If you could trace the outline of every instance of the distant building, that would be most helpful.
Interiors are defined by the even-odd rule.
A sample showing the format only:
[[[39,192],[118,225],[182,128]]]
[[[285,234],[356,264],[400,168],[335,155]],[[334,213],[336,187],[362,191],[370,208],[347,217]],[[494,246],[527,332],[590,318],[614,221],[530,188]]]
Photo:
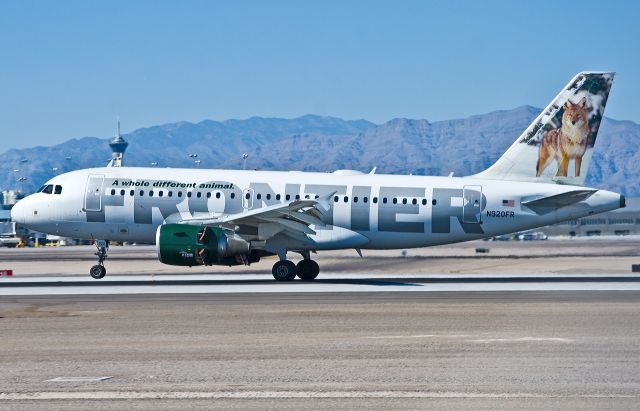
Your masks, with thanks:
[[[109,145],[112,151],[112,158],[108,166],[115,167],[121,167],[122,165],[123,157],[127,147],[128,147],[128,143],[121,137],[120,132],[120,123],[118,120],[117,127],[117,131],[115,136],[110,141]]]
[[[2,191],[1,195],[2,201],[2,205],[6,206],[15,204],[20,199],[24,198],[24,194],[18,191],[12,190],[4,190],[6,191]]]
[[[640,234],[640,197],[626,198],[626,207],[621,209],[594,215],[564,222],[545,227],[537,231],[542,231],[549,236],[611,236],[615,235],[620,236]]]

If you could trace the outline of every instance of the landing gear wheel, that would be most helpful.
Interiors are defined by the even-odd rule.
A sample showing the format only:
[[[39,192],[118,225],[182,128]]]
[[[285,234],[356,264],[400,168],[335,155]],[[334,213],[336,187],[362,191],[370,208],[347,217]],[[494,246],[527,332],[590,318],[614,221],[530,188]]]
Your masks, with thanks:
[[[97,279],[103,278],[106,274],[106,269],[103,264],[104,261],[107,257],[107,252],[109,245],[108,241],[104,240],[96,240],[95,243],[97,251],[93,254],[98,257],[98,264],[91,267],[89,272],[92,278]]]
[[[296,269],[296,265],[292,262],[288,260],[282,260],[275,263],[272,269],[272,274],[274,278],[278,281],[291,281],[295,278],[297,270]]]
[[[298,263],[297,268],[297,275],[301,280],[306,281],[313,281],[318,275],[320,270],[318,265],[315,261],[311,260],[303,260]]]
[[[106,274],[106,269],[104,266],[100,265],[95,265],[91,267],[90,272],[91,277],[95,279],[99,279],[103,278]]]

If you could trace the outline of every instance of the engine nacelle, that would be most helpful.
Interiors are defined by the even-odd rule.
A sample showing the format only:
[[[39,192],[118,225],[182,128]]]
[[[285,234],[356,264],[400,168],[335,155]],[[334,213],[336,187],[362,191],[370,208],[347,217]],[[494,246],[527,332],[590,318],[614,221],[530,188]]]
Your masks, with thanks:
[[[166,224],[158,227],[156,235],[156,247],[159,260],[165,264],[183,266],[208,265],[236,265],[259,261],[259,255],[251,250],[250,243],[238,236],[233,231],[215,227],[205,227],[183,224]]]

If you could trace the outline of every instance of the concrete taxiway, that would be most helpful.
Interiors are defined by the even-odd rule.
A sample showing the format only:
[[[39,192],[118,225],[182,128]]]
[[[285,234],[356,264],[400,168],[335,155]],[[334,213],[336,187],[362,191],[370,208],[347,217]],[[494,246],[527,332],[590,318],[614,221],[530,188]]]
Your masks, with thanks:
[[[108,276],[97,282],[85,273],[91,263],[91,247],[27,250],[0,250],[0,269],[12,264],[16,276],[0,279],[0,408],[23,409],[178,409],[191,408],[330,409],[341,408],[394,409],[440,408],[485,409],[508,408],[567,409],[638,408],[640,397],[640,277],[630,271],[631,264],[640,261],[640,243],[633,241],[547,243],[477,243],[401,252],[384,252],[363,260],[349,252],[321,253],[318,259],[324,269],[318,282],[277,283],[268,274],[272,261],[268,259],[253,267],[228,269],[224,267],[185,269],[158,265],[150,247],[112,247]],[[476,255],[475,247],[491,247],[489,255]]]

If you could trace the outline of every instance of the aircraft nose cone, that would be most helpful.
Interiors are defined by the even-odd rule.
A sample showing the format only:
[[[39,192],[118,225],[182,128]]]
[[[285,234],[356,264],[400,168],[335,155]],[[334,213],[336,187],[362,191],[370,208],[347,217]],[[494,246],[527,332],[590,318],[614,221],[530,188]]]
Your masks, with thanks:
[[[23,201],[21,201],[23,200],[19,201],[15,204],[14,205],[11,210],[11,220],[18,223],[24,224],[25,222],[25,209]]]

